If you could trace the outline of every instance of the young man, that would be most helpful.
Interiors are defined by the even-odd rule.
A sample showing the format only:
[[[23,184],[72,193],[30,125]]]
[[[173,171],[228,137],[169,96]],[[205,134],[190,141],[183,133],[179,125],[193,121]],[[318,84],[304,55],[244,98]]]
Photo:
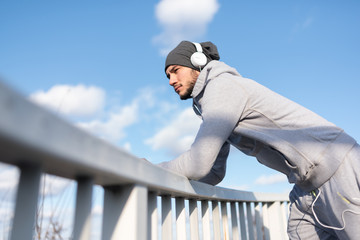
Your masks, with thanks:
[[[355,140],[338,127],[307,109],[281,96],[252,80],[242,77],[236,70],[221,62],[216,46],[210,42],[198,43],[184,41],[168,54],[165,65],[165,71],[171,85],[181,99],[193,98],[193,109],[203,120],[194,142],[189,150],[172,161],[160,163],[162,167],[181,174],[192,179],[215,185],[224,178],[230,143],[245,154],[256,157],[260,163],[286,174],[289,182],[295,184],[290,196],[291,206],[288,228],[289,239],[360,239],[360,193],[359,189],[360,179],[360,147]]]

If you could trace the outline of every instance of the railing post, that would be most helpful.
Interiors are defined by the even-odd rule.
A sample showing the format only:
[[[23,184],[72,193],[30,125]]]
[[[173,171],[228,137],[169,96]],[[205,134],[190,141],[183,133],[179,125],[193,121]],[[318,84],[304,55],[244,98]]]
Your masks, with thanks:
[[[282,223],[281,223],[283,227],[283,235],[287,237],[285,238],[288,238],[287,228],[288,220],[288,206],[286,202],[281,202],[280,204],[282,219]]]
[[[263,239],[264,235],[263,232],[263,223],[261,213],[261,204],[258,202],[256,202],[255,205],[255,215],[256,231],[256,235],[257,239]]]
[[[157,197],[156,193],[152,192],[149,192],[148,197],[148,234],[147,239],[150,240],[157,240],[158,238],[158,212],[157,201]]]
[[[221,213],[222,217],[223,231],[223,235],[224,233],[223,239],[230,239],[230,233],[228,220],[227,207],[227,202],[221,202]]]
[[[250,202],[246,202],[246,209],[247,219],[248,227],[249,239],[251,240],[255,239],[254,234],[254,224],[252,212],[251,204]]]
[[[91,217],[92,203],[93,181],[91,178],[79,178],[77,181],[77,190],[76,205],[74,227],[74,235],[73,240],[85,240],[90,239],[91,233]]]
[[[202,216],[202,222],[203,236],[203,240],[210,240],[211,236],[210,235],[211,228],[210,230],[210,218],[209,205],[209,201],[205,200],[203,200],[202,202],[201,200]]]
[[[199,238],[199,229],[198,212],[197,201],[193,199],[189,200],[189,205],[190,223],[190,230],[191,240],[198,240]]]
[[[269,224],[270,218],[268,208],[268,203],[264,203],[266,204],[263,204],[263,217],[264,233],[264,239],[266,240],[270,240],[270,222]]]
[[[169,196],[163,196],[161,197],[162,201],[162,239],[172,239],[172,220],[171,197]]]
[[[185,199],[180,197],[175,199],[176,209],[176,232],[177,240],[186,240],[186,225],[185,206]]]
[[[214,239],[221,239],[221,234],[220,221],[220,217],[219,202],[217,201],[212,201],[212,213],[214,237]]]
[[[33,239],[33,235],[35,223],[35,216],[37,209],[38,198],[39,190],[41,175],[41,170],[40,166],[34,165],[30,166],[20,166],[20,178],[17,191],[16,203],[13,223],[11,235],[10,240],[18,240]]]
[[[267,225],[266,227],[268,228],[269,234],[270,239],[288,239],[288,237],[284,228],[285,227],[286,229],[286,225],[284,226],[284,220],[285,216],[283,215],[284,213],[281,208],[280,202],[277,201],[272,203],[267,203],[267,212],[268,218],[272,218],[271,219],[267,219]]]
[[[145,240],[147,233],[147,212],[148,214],[147,205],[147,198],[148,194],[147,187],[135,184],[117,187],[109,187],[105,188],[103,220],[102,239],[107,240],[128,239]]]
[[[231,202],[230,204],[231,214],[232,230],[232,239],[235,240],[239,240],[239,229],[237,219],[236,210],[236,206],[235,202]]]
[[[241,239],[243,240],[247,240],[246,225],[245,215],[244,206],[244,202],[240,202],[238,203],[239,209],[239,217],[241,233]]]

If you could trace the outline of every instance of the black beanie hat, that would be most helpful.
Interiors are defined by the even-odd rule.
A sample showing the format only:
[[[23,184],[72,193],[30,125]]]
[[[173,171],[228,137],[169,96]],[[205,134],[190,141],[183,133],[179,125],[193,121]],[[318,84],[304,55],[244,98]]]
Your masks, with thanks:
[[[193,65],[192,64],[190,58],[193,53],[197,52],[196,47],[192,42],[186,41],[182,41],[179,45],[172,50],[168,55],[165,62],[165,73],[167,68],[171,65],[179,65],[188,67],[197,70],[201,70]],[[211,42],[202,42],[200,44],[205,55],[207,59],[207,63],[211,61],[212,60],[219,60],[220,58],[216,45],[215,45]]]

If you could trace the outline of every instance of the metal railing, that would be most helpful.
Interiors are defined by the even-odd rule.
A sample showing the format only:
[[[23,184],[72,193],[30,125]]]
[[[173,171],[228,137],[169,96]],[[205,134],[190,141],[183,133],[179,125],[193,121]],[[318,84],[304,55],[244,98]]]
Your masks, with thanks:
[[[100,227],[103,239],[211,239],[287,239],[286,229],[288,197],[284,194],[268,194],[240,191],[212,186],[194,181],[190,181],[184,177],[167,171],[142,160],[98,138],[91,135],[44,109],[30,102],[24,97],[0,82],[0,161],[9,164],[17,166],[20,170],[20,175],[10,240],[33,239],[35,215],[37,209],[41,174],[45,173],[59,176],[77,181],[75,215],[72,239],[90,239],[91,228]],[[104,187],[104,197],[102,226],[91,226],[91,212],[93,188],[95,184]]]

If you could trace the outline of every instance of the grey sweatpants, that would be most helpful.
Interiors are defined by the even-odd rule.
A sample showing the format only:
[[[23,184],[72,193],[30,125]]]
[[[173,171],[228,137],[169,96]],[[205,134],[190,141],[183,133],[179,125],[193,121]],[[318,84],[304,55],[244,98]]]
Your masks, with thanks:
[[[290,194],[290,213],[288,227],[289,239],[296,239],[311,240],[320,239],[347,239],[356,240],[360,239],[360,146],[356,145],[347,155],[340,167],[330,179],[319,188],[311,192],[303,192],[296,184]]]

